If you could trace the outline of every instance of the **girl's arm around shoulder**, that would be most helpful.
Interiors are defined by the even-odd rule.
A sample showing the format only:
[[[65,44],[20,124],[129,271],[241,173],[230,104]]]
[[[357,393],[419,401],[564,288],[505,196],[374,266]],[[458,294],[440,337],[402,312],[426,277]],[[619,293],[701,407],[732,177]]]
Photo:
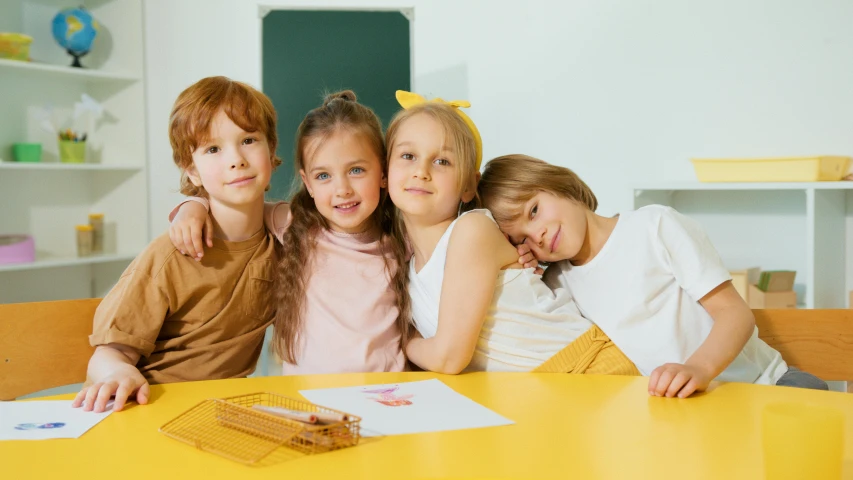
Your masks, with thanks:
[[[213,237],[213,226],[211,217],[209,213],[209,204],[207,200],[201,197],[187,197],[170,214],[169,236],[173,244],[182,254],[189,255],[199,261],[203,257],[204,246],[212,247]],[[290,221],[290,210],[287,202],[264,202],[264,226],[280,240]]]
[[[429,339],[413,338],[408,345],[407,354],[413,362],[422,368],[440,373],[457,374],[466,368],[471,361],[482,325],[493,298],[497,276],[503,267],[517,265],[518,255],[515,248],[507,241],[494,222],[482,214],[473,213],[464,216],[457,223],[450,237],[440,301],[438,328],[435,336]]]
[[[209,202],[204,197],[185,197],[172,211],[169,216],[170,223],[169,230],[169,236],[174,246],[183,254],[199,260],[203,257],[204,245],[212,247],[213,232],[212,223],[209,213]]]

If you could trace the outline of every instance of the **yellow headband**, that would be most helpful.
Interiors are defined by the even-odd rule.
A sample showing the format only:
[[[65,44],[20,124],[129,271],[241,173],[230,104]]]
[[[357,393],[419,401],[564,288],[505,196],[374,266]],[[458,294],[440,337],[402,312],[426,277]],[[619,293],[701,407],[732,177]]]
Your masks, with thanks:
[[[448,102],[440,98],[435,98],[429,101],[441,103],[451,106],[460,116],[471,131],[474,139],[476,150],[476,170],[479,171],[482,159],[482,142],[481,137],[477,128],[473,121],[459,107],[470,108],[470,102],[466,101],[456,100]],[[398,102],[404,109],[408,109],[416,105],[428,102],[423,96],[414,93],[398,90],[396,92],[396,98]]]

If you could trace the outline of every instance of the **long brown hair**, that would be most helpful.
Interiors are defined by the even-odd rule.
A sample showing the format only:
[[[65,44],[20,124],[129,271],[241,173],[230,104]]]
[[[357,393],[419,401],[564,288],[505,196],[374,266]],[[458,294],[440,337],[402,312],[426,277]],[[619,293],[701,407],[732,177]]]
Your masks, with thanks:
[[[297,338],[302,326],[305,294],[310,272],[310,264],[318,233],[329,227],[326,219],[320,214],[304,183],[300,182],[290,202],[291,222],[284,234],[280,245],[277,294],[278,306],[274,324],[274,351],[284,360],[292,364],[297,364],[298,350]],[[388,171],[385,145],[380,122],[375,113],[368,107],[358,103],[354,92],[346,90],[325,96],[323,105],[310,111],[300,124],[295,137],[294,165],[297,176],[306,165],[306,150],[312,142],[321,142],[342,130],[358,133],[369,142],[380,160],[386,179]],[[378,206],[371,216],[373,222],[382,230],[380,243],[390,284],[396,295],[396,301],[399,312],[397,322],[401,335],[401,348],[405,349],[409,334],[410,304],[407,288],[408,276],[404,246],[390,240],[389,236],[395,223],[394,210],[386,191],[382,195]]]
[[[487,163],[478,186],[479,194],[485,208],[489,209],[500,226],[514,222],[521,214],[523,205],[541,191],[574,201],[594,212],[598,205],[595,195],[585,182],[573,171],[565,167],[550,164],[542,160],[522,154],[512,154],[495,158]]]

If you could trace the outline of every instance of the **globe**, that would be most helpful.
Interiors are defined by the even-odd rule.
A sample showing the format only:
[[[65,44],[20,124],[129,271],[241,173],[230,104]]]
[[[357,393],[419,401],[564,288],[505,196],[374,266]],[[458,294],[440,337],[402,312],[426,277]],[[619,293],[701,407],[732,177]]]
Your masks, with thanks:
[[[74,57],[72,67],[83,67],[78,59],[88,53],[97,34],[99,27],[98,23],[84,7],[63,9],[53,18],[52,29],[53,36],[58,44]]]

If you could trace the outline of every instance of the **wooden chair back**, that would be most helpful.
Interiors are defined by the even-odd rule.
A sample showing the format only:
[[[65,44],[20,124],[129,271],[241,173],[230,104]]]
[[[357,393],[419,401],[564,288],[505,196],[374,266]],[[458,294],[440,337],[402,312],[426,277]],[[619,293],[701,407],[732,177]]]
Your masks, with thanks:
[[[0,304],[0,400],[12,400],[22,395],[46,389],[85,381],[88,361],[95,349],[89,345],[88,336],[92,330],[92,319],[101,299],[84,299],[62,301],[7,304]],[[853,381],[853,310],[832,310],[781,309],[777,310],[753,310],[761,339],[780,352],[788,364],[813,374],[824,380]]]
[[[761,339],[780,352],[786,363],[828,381],[853,381],[853,309],[779,309],[777,310],[753,310]]]
[[[88,362],[94,350],[89,344],[88,337],[92,330],[93,316],[101,299],[76,300],[7,304],[0,304],[0,400],[12,400],[20,396],[49,388],[85,382]]]

